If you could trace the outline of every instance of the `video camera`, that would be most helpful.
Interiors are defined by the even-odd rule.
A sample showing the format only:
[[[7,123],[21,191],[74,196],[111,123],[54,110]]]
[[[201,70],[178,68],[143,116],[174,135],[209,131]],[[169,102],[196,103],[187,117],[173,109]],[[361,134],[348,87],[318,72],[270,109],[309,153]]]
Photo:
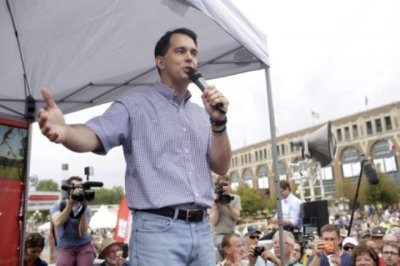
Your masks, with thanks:
[[[234,198],[234,197],[228,194],[224,194],[225,191],[224,191],[223,187],[229,185],[226,183],[216,183],[215,186],[215,192],[217,195],[217,200],[216,198],[215,202],[223,205],[229,204]]]
[[[95,196],[95,192],[93,191],[86,191],[89,190],[93,187],[103,187],[103,182],[91,181],[87,181],[78,186],[73,185],[63,184],[61,187],[62,190],[67,191],[69,195],[71,190],[72,191],[77,188],[82,188],[82,190],[84,190],[77,194],[71,194],[71,198],[76,201],[83,202],[84,200],[89,201],[90,201],[94,200]]]

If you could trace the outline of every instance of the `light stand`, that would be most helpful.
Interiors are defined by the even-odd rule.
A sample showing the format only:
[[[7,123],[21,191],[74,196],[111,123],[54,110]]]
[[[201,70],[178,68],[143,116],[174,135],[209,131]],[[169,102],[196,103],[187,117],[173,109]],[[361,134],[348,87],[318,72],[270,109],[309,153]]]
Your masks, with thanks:
[[[361,182],[361,178],[363,174],[364,171],[367,178],[368,178],[368,182],[372,185],[375,185],[379,183],[379,180],[376,172],[372,164],[368,163],[367,165],[366,162],[369,161],[364,158],[364,155],[362,155],[362,159],[360,172],[359,174],[357,187],[353,204],[352,209],[351,219],[350,220],[348,232],[348,236],[350,236],[351,230],[352,227],[354,214],[356,206],[358,195]]]

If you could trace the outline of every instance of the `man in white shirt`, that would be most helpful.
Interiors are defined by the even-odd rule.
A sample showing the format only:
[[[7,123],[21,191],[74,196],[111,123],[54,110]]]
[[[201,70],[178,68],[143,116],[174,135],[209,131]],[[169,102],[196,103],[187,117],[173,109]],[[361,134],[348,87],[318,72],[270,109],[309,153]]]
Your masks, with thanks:
[[[296,228],[300,230],[302,229],[302,218],[301,207],[302,201],[291,193],[291,188],[289,182],[285,180],[280,180],[280,193],[282,201],[282,223],[285,230],[292,230]],[[277,217],[275,217],[273,221],[277,222]]]

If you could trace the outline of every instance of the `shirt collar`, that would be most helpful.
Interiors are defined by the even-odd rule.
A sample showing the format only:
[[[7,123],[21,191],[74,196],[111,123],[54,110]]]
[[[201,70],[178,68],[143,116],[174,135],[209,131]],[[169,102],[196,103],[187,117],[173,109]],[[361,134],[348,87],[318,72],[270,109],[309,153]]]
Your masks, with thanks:
[[[179,98],[176,92],[176,91],[164,84],[158,81],[157,81],[155,85],[155,87],[156,91],[160,93],[161,95],[167,99],[175,102],[179,104],[180,104]],[[190,99],[192,95],[189,90],[186,90],[186,92],[184,102],[185,103]]]

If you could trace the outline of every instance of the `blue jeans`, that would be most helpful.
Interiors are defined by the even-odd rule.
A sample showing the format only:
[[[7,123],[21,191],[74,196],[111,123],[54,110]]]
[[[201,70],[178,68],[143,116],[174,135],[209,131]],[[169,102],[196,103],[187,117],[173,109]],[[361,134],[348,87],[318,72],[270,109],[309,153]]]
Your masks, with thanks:
[[[144,212],[134,211],[132,221],[132,230],[130,240],[130,266],[147,266],[151,265],[164,266],[206,266],[215,265],[214,249],[212,236],[209,222],[207,217],[200,223],[190,223],[180,220]]]

